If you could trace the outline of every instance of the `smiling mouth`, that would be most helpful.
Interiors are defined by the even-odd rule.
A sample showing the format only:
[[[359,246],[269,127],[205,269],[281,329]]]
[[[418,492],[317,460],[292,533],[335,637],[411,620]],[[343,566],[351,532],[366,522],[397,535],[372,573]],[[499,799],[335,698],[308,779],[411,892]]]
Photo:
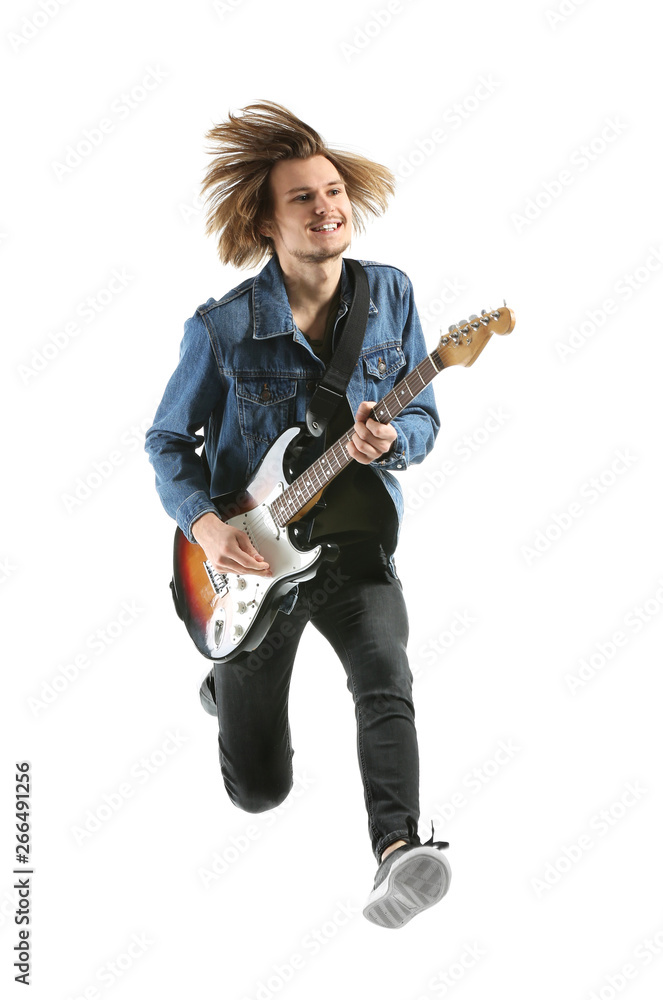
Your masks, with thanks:
[[[323,224],[323,225],[312,229],[313,232],[320,233],[332,233],[336,231],[341,227],[342,223],[337,221],[331,223]]]

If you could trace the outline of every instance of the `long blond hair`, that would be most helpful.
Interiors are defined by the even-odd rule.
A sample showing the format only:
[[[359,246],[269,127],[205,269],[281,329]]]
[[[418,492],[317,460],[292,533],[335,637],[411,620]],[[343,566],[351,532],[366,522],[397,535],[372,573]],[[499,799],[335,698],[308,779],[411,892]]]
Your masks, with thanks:
[[[327,146],[319,134],[284,107],[274,102],[264,101],[246,106],[238,115],[230,113],[228,120],[211,128],[205,135],[213,144],[209,152],[214,158],[204,177],[201,193],[207,195],[206,235],[218,234],[217,247],[221,261],[239,268],[257,265],[274,252],[272,240],[260,232],[260,227],[269,220],[271,208],[269,174],[273,165],[280,160],[324,155],[335,166],[344,182],[353,211],[353,225],[357,231],[362,231],[369,216],[379,216],[386,210],[388,199],[394,192],[394,175],[389,169],[354,153]]]

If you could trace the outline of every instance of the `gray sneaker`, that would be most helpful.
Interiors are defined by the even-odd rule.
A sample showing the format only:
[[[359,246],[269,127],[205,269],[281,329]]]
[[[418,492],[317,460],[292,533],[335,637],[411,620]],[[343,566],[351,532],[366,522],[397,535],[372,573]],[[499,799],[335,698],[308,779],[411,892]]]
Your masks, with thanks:
[[[406,844],[391,852],[381,863],[376,874],[373,890],[362,913],[369,920],[381,927],[398,928],[407,923],[413,916],[441,900],[448,890],[451,877],[450,864],[440,851],[450,845],[446,842],[433,842],[434,828],[430,840],[423,845]]]

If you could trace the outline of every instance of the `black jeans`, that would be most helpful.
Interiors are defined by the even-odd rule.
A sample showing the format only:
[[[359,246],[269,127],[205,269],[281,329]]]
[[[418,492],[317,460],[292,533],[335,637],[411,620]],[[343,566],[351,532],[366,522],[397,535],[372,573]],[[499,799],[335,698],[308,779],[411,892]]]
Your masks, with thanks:
[[[283,801],[293,786],[292,750],[288,711],[288,692],[297,646],[305,625],[310,621],[331,644],[346,670],[348,688],[353,697],[357,727],[357,749],[373,853],[379,861],[383,849],[398,839],[420,845],[417,829],[419,814],[419,759],[412,698],[412,676],[407,659],[408,619],[400,582],[391,573],[382,548],[374,543],[357,543],[343,548],[337,563],[324,563],[314,579],[300,584],[298,600],[289,616],[280,611],[260,646],[227,662],[214,664],[214,674],[219,730],[219,756],[225,786],[233,803],[245,811],[258,812],[273,808]]]

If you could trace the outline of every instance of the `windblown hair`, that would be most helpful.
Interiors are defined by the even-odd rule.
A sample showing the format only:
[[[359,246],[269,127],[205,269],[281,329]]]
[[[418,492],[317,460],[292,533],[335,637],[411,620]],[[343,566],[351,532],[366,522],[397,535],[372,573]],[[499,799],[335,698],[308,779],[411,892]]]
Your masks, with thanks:
[[[208,192],[206,235],[218,234],[217,248],[221,261],[239,268],[257,265],[274,253],[272,239],[260,233],[260,227],[271,219],[270,169],[280,160],[324,155],[336,168],[345,185],[352,208],[353,227],[359,232],[363,231],[369,216],[379,216],[386,210],[388,199],[394,192],[394,175],[389,169],[356,154],[327,146],[319,134],[281,105],[268,100],[245,107],[240,115],[229,114],[229,120],[211,128],[205,135],[214,145],[208,152],[215,157],[204,177],[201,193]]]

